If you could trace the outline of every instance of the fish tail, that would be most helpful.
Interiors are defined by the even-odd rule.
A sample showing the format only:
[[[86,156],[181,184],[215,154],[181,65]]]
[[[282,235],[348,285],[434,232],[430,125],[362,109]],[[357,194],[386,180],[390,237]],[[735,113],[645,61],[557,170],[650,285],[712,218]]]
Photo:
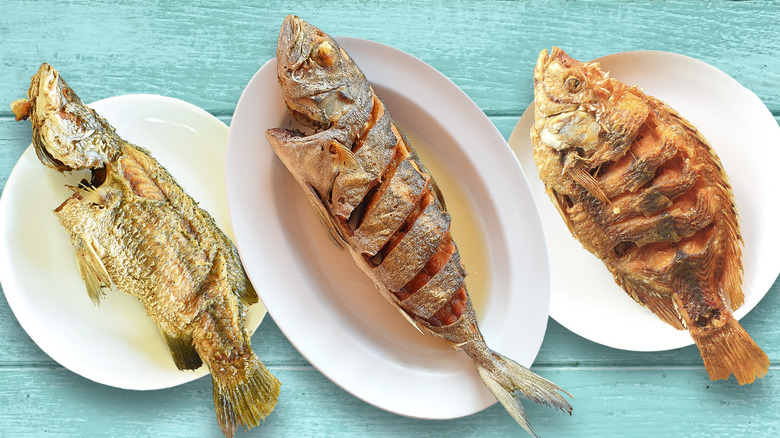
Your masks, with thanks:
[[[253,355],[251,359],[247,361],[245,371],[229,375],[222,372],[212,370],[213,384],[213,394],[218,424],[225,436],[232,438],[239,424],[246,430],[256,426],[272,412],[276,404],[280,389],[280,383],[277,378],[273,376],[256,355]]]
[[[486,361],[477,361],[477,369],[480,376],[487,387],[515,420],[530,434],[537,437],[525,415],[525,410],[519,398],[526,398],[536,402],[556,409],[571,414],[572,408],[559,392],[572,396],[557,385],[539,376],[523,366],[493,351],[489,351],[491,358]]]
[[[761,378],[767,373],[770,363],[766,354],[755,342],[738,322],[735,318],[729,317],[725,324],[719,327],[709,327],[699,330],[691,330],[691,335],[699,349],[707,372],[712,380],[727,379],[733,373],[740,385],[752,383],[757,378]]]

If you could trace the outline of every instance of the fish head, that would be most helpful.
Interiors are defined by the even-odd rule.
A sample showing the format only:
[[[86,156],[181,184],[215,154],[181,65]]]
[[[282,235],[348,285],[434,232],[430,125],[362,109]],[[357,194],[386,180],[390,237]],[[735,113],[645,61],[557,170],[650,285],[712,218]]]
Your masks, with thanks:
[[[534,129],[543,144],[558,151],[575,150],[587,157],[599,144],[599,135],[602,130],[598,118],[605,99],[609,99],[609,92],[605,87],[608,78],[595,63],[582,63],[570,57],[561,49],[554,47],[551,54],[545,49],[540,54],[534,70],[534,88],[535,118]]]
[[[302,185],[314,187],[323,199],[328,199],[336,177],[344,165],[352,167],[358,162],[353,153],[337,139],[333,135],[335,131],[325,131],[308,136],[300,132],[278,128],[273,128],[266,131],[266,136],[272,148],[277,156],[291,172]]]
[[[51,65],[44,63],[32,78],[26,101],[18,101],[12,104],[18,119],[29,118],[31,122],[33,131],[32,141],[37,155],[42,163],[61,172],[85,169],[94,169],[102,167],[109,161],[112,149],[111,138],[116,136],[109,124],[84,104]],[[107,130],[110,135],[103,135]]]
[[[277,49],[277,70],[280,83],[288,109],[293,117],[300,123],[313,129],[326,129],[348,112],[355,100],[357,94],[355,88],[366,82],[364,76],[334,39],[309,23],[295,16],[288,15],[282,24]]]

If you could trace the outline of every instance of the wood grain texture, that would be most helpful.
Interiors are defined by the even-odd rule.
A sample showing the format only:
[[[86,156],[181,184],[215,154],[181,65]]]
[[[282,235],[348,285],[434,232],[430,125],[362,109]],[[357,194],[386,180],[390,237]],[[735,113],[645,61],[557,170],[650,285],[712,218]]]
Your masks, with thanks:
[[[231,113],[245,85],[260,66],[273,56],[280,22],[287,13],[297,14],[334,35],[349,35],[389,44],[416,56],[445,73],[490,115],[518,114],[532,101],[532,68],[540,51],[557,44],[579,59],[590,59],[612,53],[640,49],[680,52],[716,66],[753,90],[770,108],[780,108],[780,70],[778,62],[780,2],[701,2],[683,1],[653,2],[565,1],[531,1],[351,2],[321,1],[297,4],[278,0],[248,4],[225,1],[162,2],[140,1],[134,3],[93,1],[67,2],[29,1],[3,2],[0,30],[3,34],[0,103],[20,97],[41,61],[55,65],[78,91],[94,100],[127,93],[156,93],[184,99],[216,114]],[[2,105],[0,114],[8,114],[8,108]]]
[[[179,98],[206,109],[228,123],[244,87],[258,68],[274,55],[275,41],[282,18],[288,13],[297,14],[335,35],[348,35],[386,43],[418,57],[447,75],[481,107],[506,139],[532,99],[531,72],[539,51],[557,44],[581,60],[636,49],[666,50],[692,56],[723,70],[758,95],[780,121],[779,1],[725,2],[676,1],[514,1],[338,2],[334,1],[238,3],[223,1],[85,1],[0,1],[0,186],[4,186],[13,166],[30,141],[29,123],[15,123],[7,104],[25,94],[31,76],[43,60],[54,64],[87,102],[128,93],[154,93]],[[780,383],[773,365],[768,376],[744,388],[731,381],[710,382],[695,347],[648,353],[619,351],[587,341],[550,319],[545,339],[533,368],[575,394],[572,417],[526,402],[529,417],[542,437],[626,436],[649,437],[669,435],[689,437],[774,436],[780,434]],[[61,367],[37,347],[17,322],[4,297],[0,300],[0,437],[116,436],[199,437],[221,436],[215,421],[209,377],[170,389],[143,392],[121,390],[96,384]],[[522,431],[499,405],[463,419],[428,421],[397,416],[360,401],[323,376],[299,354],[269,317],[253,336],[253,346],[283,384],[279,406],[263,425],[239,436],[429,436],[433,437],[524,436]],[[762,302],[741,322],[774,363],[780,362],[780,281],[776,281]]]
[[[576,394],[574,414],[570,416],[526,402],[527,412],[540,436],[553,437],[609,436],[654,437],[669,435],[702,438],[734,436],[776,436],[780,429],[780,393],[775,375],[771,374],[756,384],[739,388],[735,382],[713,384],[699,369],[679,368],[668,370],[640,367],[548,368],[534,368],[540,374],[565,386]],[[215,437],[220,435],[213,418],[210,383],[208,377],[168,390],[137,392],[104,387],[57,368],[1,369],[0,402],[6,407],[0,415],[0,435],[19,437],[103,436],[122,437]],[[417,436],[444,437],[488,436],[493,437],[524,436],[512,419],[497,405],[467,417],[444,421],[418,420],[391,414],[364,403],[340,389],[312,368],[269,367],[284,382],[279,404],[273,414],[260,426],[247,433],[239,432],[236,437],[366,436],[397,437]]]

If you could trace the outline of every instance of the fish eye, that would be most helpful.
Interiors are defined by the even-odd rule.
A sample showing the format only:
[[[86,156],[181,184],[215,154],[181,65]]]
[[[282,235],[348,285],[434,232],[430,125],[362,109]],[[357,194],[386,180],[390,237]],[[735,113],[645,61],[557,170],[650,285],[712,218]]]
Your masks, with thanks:
[[[62,92],[64,97],[68,100],[72,100],[73,96],[73,93],[71,89],[66,87],[62,89]]]
[[[316,46],[312,51],[311,59],[312,59],[318,64],[324,67],[332,67],[334,64],[336,59],[336,55],[334,47],[326,40]]]
[[[565,87],[568,92],[575,93],[579,92],[582,88],[582,81],[576,76],[573,75],[566,78],[564,82]]]

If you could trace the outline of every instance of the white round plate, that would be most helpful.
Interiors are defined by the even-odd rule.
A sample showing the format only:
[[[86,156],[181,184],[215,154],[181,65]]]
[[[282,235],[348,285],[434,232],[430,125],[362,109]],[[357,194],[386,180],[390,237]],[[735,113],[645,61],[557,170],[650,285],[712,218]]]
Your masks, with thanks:
[[[76,185],[89,172],[76,172],[64,175],[41,164],[30,145],[12,170],[0,200],[0,277],[7,301],[23,328],[42,350],[63,366],[89,379],[103,384],[126,389],[149,390],[175,386],[195,379],[209,373],[205,365],[194,371],[178,371],[158,329],[137,300],[125,294],[107,294],[97,308],[91,301],[81,278],[70,241],[52,211],[73,193],[65,185]],[[221,121],[194,105],[175,99],[152,95],[124,95],[101,100],[89,106],[107,119],[124,139],[149,149],[196,201],[213,216],[216,222],[228,236],[232,236],[224,190],[224,155],[228,129]],[[246,324],[250,332],[256,329],[266,312],[261,303],[250,307]]]
[[[227,155],[227,197],[237,245],[250,277],[273,319],[296,348],[327,377],[360,399],[391,412],[417,418],[444,419],[470,415],[496,402],[480,380],[470,359],[463,353],[452,350],[440,339],[419,333],[381,295],[348,255],[331,243],[300,187],[275,155],[265,137],[266,129],[291,126],[277,78],[275,58],[260,68],[243,91],[231,123]],[[362,69],[380,97],[384,100],[395,120],[411,137],[429,145],[429,155],[458,180],[457,188],[477,214],[491,271],[488,291],[469,291],[486,295],[478,311],[481,328],[489,346],[529,367],[534,360],[546,330],[549,299],[549,273],[540,219],[521,168],[501,135],[476,105],[446,77],[422,61],[396,49],[381,44],[353,38],[338,39]]]
[[[595,60],[615,78],[629,85],[637,85],[647,93],[664,101],[695,125],[710,143],[720,158],[733,186],[745,244],[743,251],[745,304],[734,313],[739,319],[752,310],[773,284],[780,272],[780,229],[776,225],[779,212],[776,190],[780,185],[780,175],[774,167],[780,160],[780,128],[771,114],[756,95],[721,71],[705,63],[683,55],[654,51],[635,51],[609,55]],[[619,349],[639,351],[658,351],[682,347],[694,343],[686,331],[679,331],[664,323],[648,310],[636,303],[618,286],[602,263],[587,251],[573,238],[544,190],[533,159],[530,132],[534,117],[533,103],[521,117],[509,141],[526,172],[544,222],[550,257],[552,284],[550,315],[568,329],[592,341]]]

